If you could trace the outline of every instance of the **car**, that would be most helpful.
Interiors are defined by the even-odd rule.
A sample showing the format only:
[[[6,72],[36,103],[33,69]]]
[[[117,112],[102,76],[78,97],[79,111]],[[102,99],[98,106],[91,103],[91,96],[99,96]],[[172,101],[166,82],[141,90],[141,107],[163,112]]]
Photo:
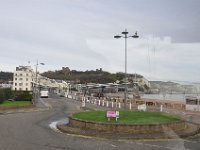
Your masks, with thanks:
[[[43,98],[48,98],[49,96],[49,91],[47,90],[41,90],[40,93],[40,97]]]

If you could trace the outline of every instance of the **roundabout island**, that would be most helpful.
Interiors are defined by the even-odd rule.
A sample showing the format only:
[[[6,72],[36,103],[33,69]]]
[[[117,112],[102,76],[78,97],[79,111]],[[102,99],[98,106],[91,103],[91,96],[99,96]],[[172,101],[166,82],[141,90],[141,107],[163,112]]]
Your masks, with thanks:
[[[114,139],[168,139],[180,137],[185,137],[193,135],[199,132],[199,128],[194,124],[188,123],[180,117],[175,115],[159,112],[154,112],[132,111],[117,111],[119,117],[108,117],[108,112],[112,111],[86,111],[84,112],[80,112],[72,114],[69,118],[69,123],[67,124],[57,126],[59,130],[66,133],[81,136]]]

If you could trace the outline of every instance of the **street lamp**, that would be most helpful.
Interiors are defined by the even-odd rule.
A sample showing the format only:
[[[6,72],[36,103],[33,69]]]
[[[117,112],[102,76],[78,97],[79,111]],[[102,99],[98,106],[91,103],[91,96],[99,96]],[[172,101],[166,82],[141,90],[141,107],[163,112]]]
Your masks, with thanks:
[[[132,38],[130,37],[135,38],[139,38],[139,36],[138,36],[136,31],[135,34],[132,36],[128,36],[128,33],[126,29],[124,29],[126,30],[121,33],[122,35],[123,36],[118,35],[114,36],[114,38],[119,39],[120,38],[124,38],[125,40],[125,84],[124,99],[124,108],[126,108],[127,93],[127,82],[128,84],[127,79],[127,38]]]
[[[36,74],[35,78],[36,76],[35,83],[35,99],[36,97],[37,89],[38,75],[38,70],[37,72],[38,68],[38,65],[46,65],[43,63],[38,63],[38,59],[37,61],[36,66]]]

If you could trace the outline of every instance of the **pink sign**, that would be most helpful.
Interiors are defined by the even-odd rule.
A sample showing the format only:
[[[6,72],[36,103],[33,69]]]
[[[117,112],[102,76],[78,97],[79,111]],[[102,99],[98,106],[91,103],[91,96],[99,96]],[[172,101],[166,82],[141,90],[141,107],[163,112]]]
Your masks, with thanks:
[[[106,113],[107,118],[116,118],[116,112],[114,111],[107,111],[107,115]]]

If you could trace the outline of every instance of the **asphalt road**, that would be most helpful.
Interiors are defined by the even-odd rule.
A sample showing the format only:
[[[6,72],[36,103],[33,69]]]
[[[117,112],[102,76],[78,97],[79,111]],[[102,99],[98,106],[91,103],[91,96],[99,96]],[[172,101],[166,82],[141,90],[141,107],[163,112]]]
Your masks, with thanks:
[[[51,109],[45,111],[41,111],[21,113],[15,113],[0,115],[0,150],[185,150],[183,149],[200,150],[200,139],[199,137],[191,139],[181,139],[166,141],[120,141],[101,139],[93,138],[89,138],[79,137],[57,132],[53,130],[49,127],[49,124],[55,121],[65,118],[72,113],[80,110],[80,103],[74,100],[70,100],[65,98],[61,98],[54,96],[47,99],[43,99],[43,103],[48,104],[44,107],[52,105]],[[93,107],[91,104],[89,107]],[[43,105],[38,105],[41,107]]]

